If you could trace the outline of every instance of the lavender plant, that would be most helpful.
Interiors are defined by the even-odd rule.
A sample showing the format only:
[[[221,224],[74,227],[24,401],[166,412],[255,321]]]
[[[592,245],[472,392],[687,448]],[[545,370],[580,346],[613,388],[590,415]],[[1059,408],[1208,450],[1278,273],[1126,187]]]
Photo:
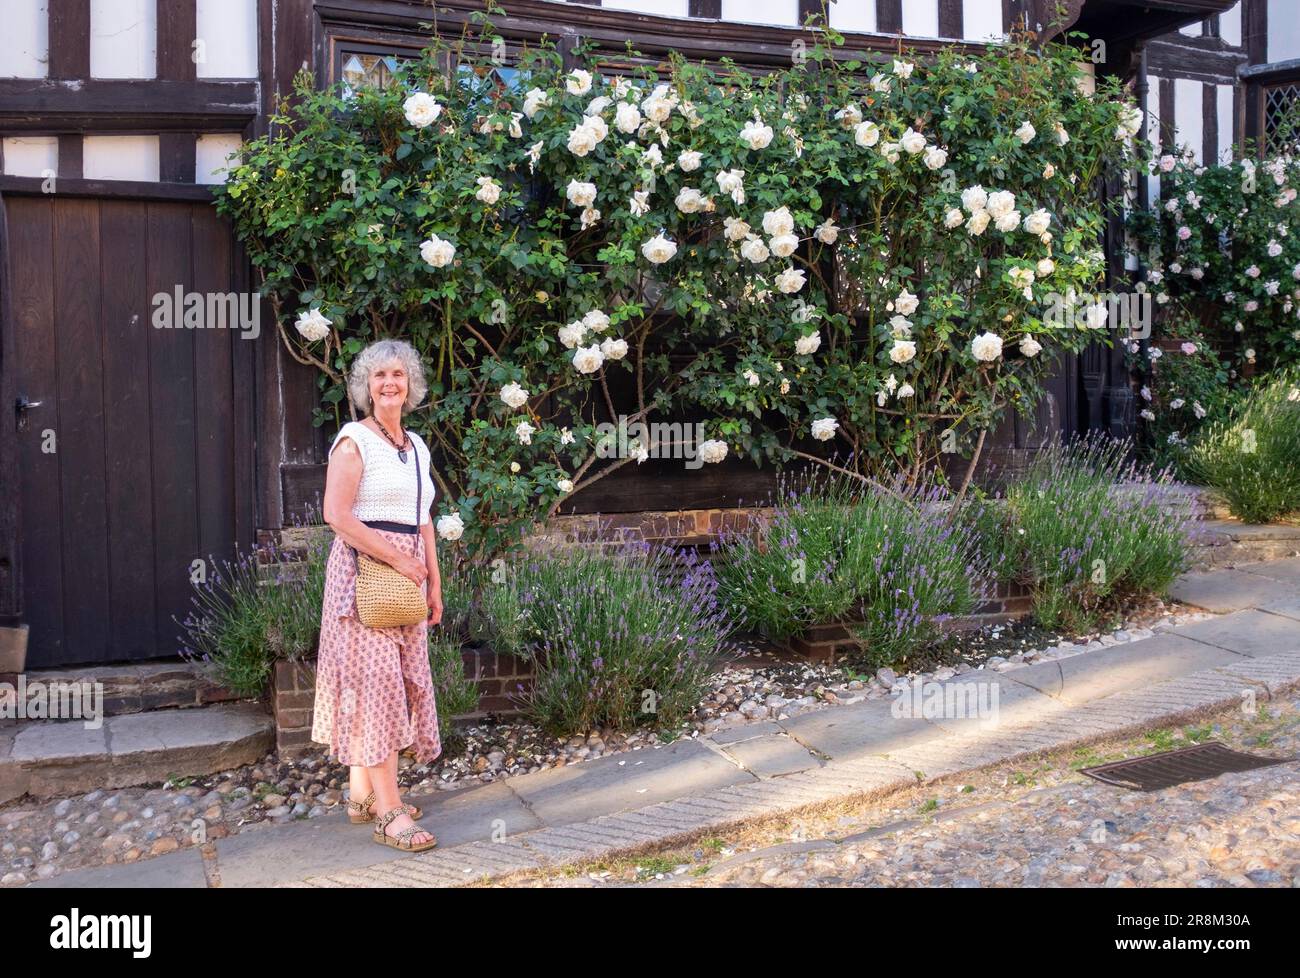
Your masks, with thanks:
[[[1097,626],[1106,614],[1134,597],[1163,592],[1185,567],[1187,543],[1195,514],[1177,494],[1169,472],[1130,462],[1130,442],[1092,435],[1043,450],[1023,476],[1007,487],[1007,503],[1013,530],[1011,536],[1021,577],[1031,591],[1034,615],[1044,627],[1087,630]]]
[[[603,727],[629,729],[649,724],[661,729],[675,728],[696,708],[733,625],[717,599],[717,583],[710,563],[692,553],[635,542],[622,544],[611,553],[575,548],[550,554],[522,556],[492,583],[519,595],[496,603],[487,587],[483,607],[519,611],[507,628],[518,629],[523,654],[534,661],[533,688],[514,692],[528,716],[553,735],[569,735]]]
[[[946,618],[972,613],[988,574],[987,561],[980,555],[973,527],[950,518],[943,491],[935,488],[869,487],[840,478],[810,475],[795,488],[782,478],[770,526],[755,534],[727,534],[717,546],[726,554],[716,567],[723,599],[742,623],[779,640],[795,635],[816,624],[843,620],[863,647],[863,658],[872,665],[891,663],[931,645]]]

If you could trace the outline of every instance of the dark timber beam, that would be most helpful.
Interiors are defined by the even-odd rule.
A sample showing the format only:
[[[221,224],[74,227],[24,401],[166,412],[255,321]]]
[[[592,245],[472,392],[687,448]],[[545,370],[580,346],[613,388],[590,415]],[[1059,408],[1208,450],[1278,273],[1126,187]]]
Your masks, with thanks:
[[[241,131],[259,114],[258,83],[250,81],[106,80],[0,79],[0,128],[8,132],[64,132],[80,129],[99,131]]]

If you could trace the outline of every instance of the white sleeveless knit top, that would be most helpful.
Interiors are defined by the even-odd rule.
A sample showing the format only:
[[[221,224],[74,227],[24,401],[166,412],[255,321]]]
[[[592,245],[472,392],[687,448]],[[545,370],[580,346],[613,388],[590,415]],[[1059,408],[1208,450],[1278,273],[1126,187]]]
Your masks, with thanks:
[[[351,438],[362,455],[364,468],[352,510],[354,516],[363,521],[383,521],[413,525],[417,503],[417,489],[413,466],[418,466],[423,484],[419,523],[430,523],[429,510],[435,497],[435,486],[430,474],[430,452],[422,440],[414,431],[408,431],[414,455],[408,450],[405,464],[400,460],[397,449],[385,438],[360,422],[347,422],[340,430],[330,450],[330,455],[343,437]]]

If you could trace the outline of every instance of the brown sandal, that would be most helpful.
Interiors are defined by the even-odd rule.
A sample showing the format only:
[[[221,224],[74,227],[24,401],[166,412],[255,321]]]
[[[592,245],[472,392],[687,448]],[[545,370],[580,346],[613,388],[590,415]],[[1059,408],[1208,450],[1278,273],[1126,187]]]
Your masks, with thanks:
[[[377,819],[377,826],[373,836],[374,842],[405,851],[419,852],[434,848],[438,843],[434,835],[416,824],[400,831],[394,836],[387,835],[385,830],[390,823],[404,812],[404,807],[396,807]],[[416,844],[412,842],[414,836],[421,833],[429,835],[432,841]]]
[[[376,817],[374,813],[370,812],[370,807],[376,799],[376,794],[373,790],[361,803],[351,801],[347,801],[347,810],[350,822],[354,824],[364,824],[374,821]],[[422,810],[415,806],[407,804],[403,807],[413,820],[418,820],[423,814]]]

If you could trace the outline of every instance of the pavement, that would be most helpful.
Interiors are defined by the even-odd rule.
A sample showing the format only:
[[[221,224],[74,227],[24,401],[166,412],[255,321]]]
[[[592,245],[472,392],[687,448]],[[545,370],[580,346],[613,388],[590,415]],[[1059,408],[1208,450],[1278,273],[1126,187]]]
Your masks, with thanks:
[[[825,708],[786,719],[747,724],[652,749],[623,753],[454,792],[409,797],[426,811],[420,823],[439,837],[439,848],[415,855],[382,848],[370,840],[370,829],[351,825],[342,815],[258,829],[135,863],[68,872],[32,887],[160,887],[214,886],[369,887],[454,886],[681,842],[723,827],[845,798],[878,796],[992,765],[1191,719],[1240,704],[1253,707],[1300,685],[1300,557],[1184,575],[1171,590],[1176,599],[1222,616],[1162,631],[1148,639],[1002,672],[979,670],[924,689],[923,695]]]

